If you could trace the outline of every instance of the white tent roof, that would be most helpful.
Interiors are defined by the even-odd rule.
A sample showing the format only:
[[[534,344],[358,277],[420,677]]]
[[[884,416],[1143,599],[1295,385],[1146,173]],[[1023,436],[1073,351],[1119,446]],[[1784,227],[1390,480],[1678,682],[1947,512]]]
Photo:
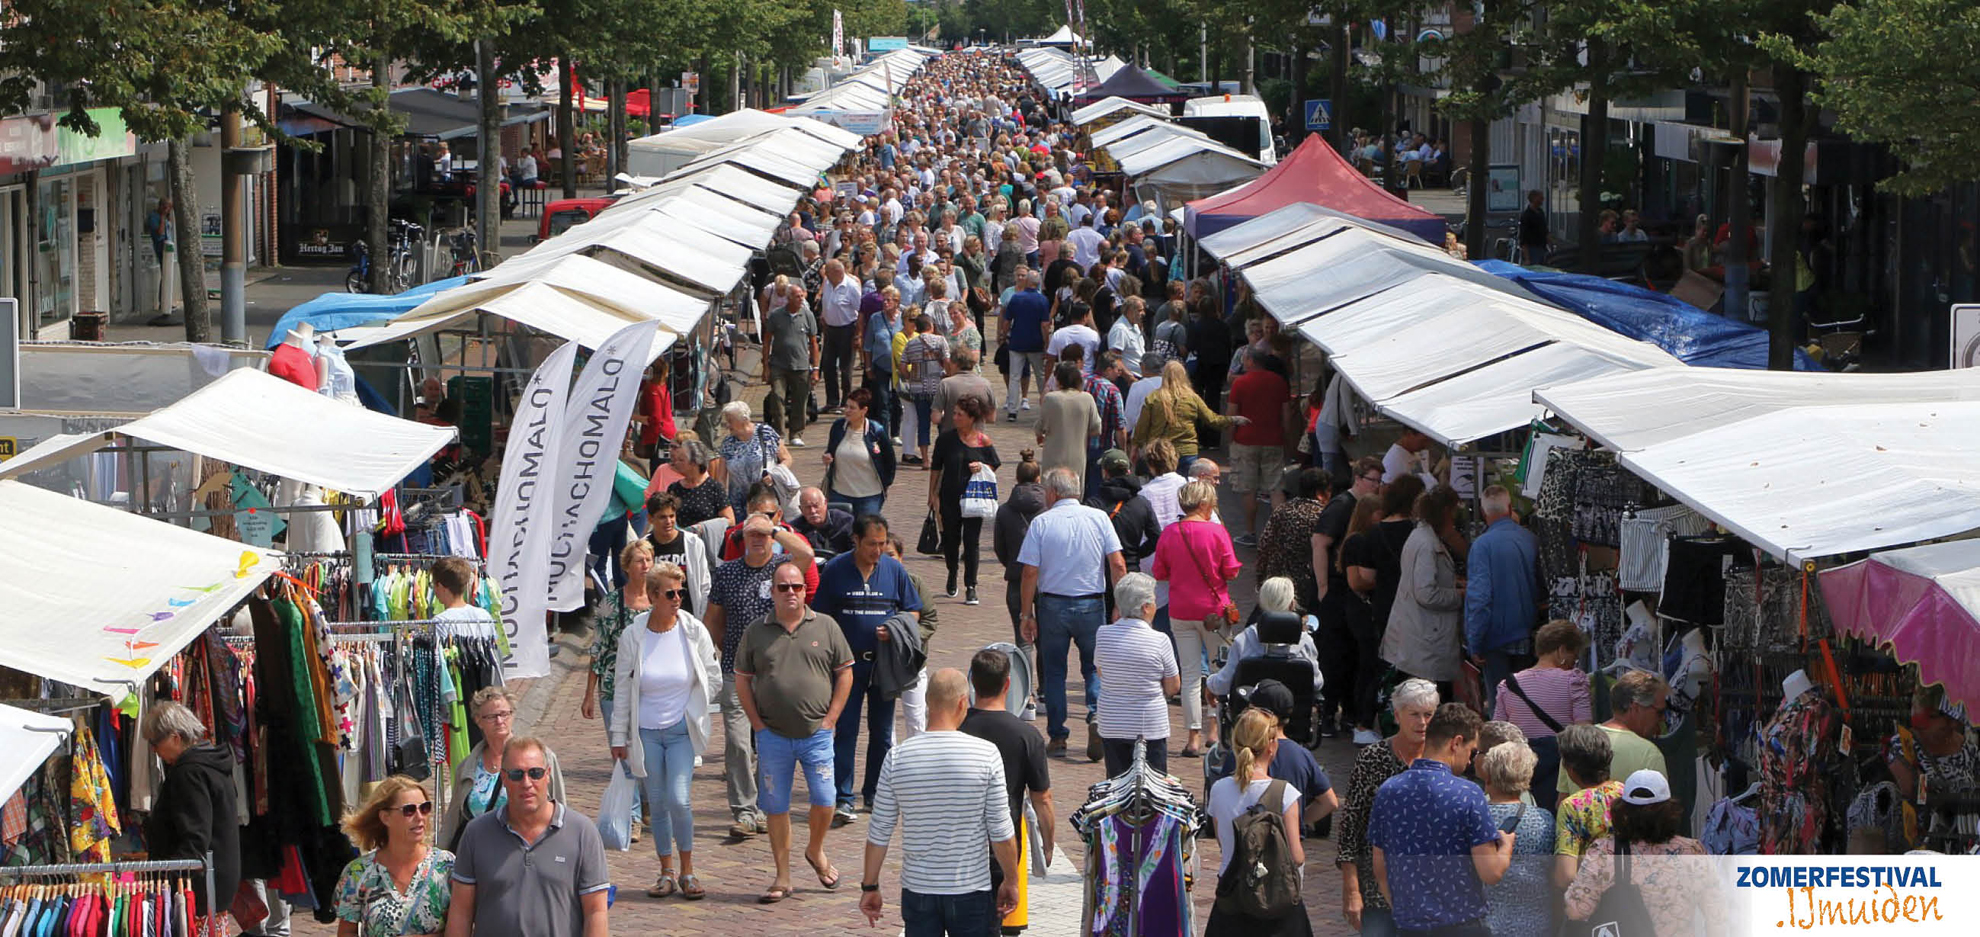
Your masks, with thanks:
[[[785,184],[769,180],[735,166],[716,164],[689,171],[678,171],[666,177],[663,182],[647,190],[622,198],[602,212],[601,216],[658,198],[674,196],[690,187],[698,187],[754,209],[770,218],[772,231],[798,200],[799,193]]]
[[[64,744],[74,726],[69,718],[41,714],[10,706],[0,705],[0,749],[9,756],[0,762],[0,802],[10,799],[33,774],[41,769],[45,760],[60,746]]]
[[[1121,110],[1128,110],[1138,114],[1160,119],[1168,117],[1166,112],[1159,108],[1139,103],[1117,96],[1112,96],[1074,110],[1071,121],[1076,125],[1083,126]]]
[[[581,254],[570,254],[540,266],[499,265],[482,278],[434,296],[419,307],[383,326],[339,333],[355,339],[349,347],[361,348],[457,326],[482,313],[495,314],[592,348],[619,328],[643,319],[658,318],[663,324],[652,351],[656,356],[672,345],[678,335],[692,329],[708,306],[707,301],[611,263]]]
[[[1773,556],[1794,561],[1933,539],[1980,529],[1980,414],[1980,371],[1950,371],[1879,375],[1688,369],[1664,373],[1642,373],[1539,388],[1533,398],[1602,444],[1617,450],[1624,465]]]
[[[635,219],[594,230],[583,224],[508,260],[496,269],[508,267],[510,277],[518,270],[541,268],[558,258],[581,253],[594,255],[615,254],[660,271],[686,284],[716,295],[726,294],[743,275],[752,250],[697,231],[687,230],[652,212],[645,212]]]
[[[1095,148],[1104,148],[1133,136],[1153,131],[1160,131],[1179,136],[1193,136],[1210,139],[1199,131],[1175,123],[1164,115],[1138,114],[1093,133],[1090,139]]]
[[[1038,45],[1072,45],[1084,41],[1074,33],[1069,24],[1062,26],[1049,36],[1035,41]]]
[[[261,371],[236,370],[171,405],[115,429],[97,433],[54,437],[0,464],[0,479],[11,478],[95,451],[119,436],[202,455],[355,495],[374,497],[388,490],[457,435],[453,429],[426,425],[356,407],[306,390]]]
[[[1103,82],[1127,64],[1116,55],[1110,54],[1104,59],[1093,64],[1095,75]]]
[[[701,153],[767,132],[789,129],[809,135],[821,141],[847,148],[858,145],[860,141],[856,135],[809,118],[783,116],[749,108],[745,108],[677,129],[667,130],[631,141],[628,145],[631,149],[660,152]]]
[[[280,567],[278,554],[13,481],[0,483],[0,609],[0,664],[107,694],[135,688]]]
[[[1133,181],[1170,167],[1176,168],[1154,181],[1164,184],[1214,186],[1211,193],[1256,177],[1265,170],[1264,164],[1236,150],[1211,141],[1177,138],[1138,150],[1125,156],[1117,156],[1122,172]]]
[[[1411,238],[1310,205],[1296,203],[1199,241],[1206,250],[1236,267],[1266,311],[1331,354],[1331,362],[1355,390],[1380,411],[1452,445],[1524,425],[1544,411],[1533,402],[1533,387],[1640,369],[1680,366],[1678,361],[1652,344],[1637,342],[1503,286],[1492,277]]]

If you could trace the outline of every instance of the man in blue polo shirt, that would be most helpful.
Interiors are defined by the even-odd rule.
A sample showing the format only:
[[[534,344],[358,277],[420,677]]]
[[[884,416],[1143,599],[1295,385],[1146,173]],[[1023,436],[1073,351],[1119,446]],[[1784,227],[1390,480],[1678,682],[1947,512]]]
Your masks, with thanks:
[[[1011,418],[1015,420],[1020,404],[1026,409],[1030,409],[1028,378],[1035,373],[1042,391],[1046,372],[1043,357],[1049,331],[1050,303],[1039,290],[1039,273],[1029,270],[1019,288],[1005,305],[1001,339],[1009,350],[1008,375],[1009,380],[1006,409]]]
[[[882,698],[873,688],[872,679],[878,643],[891,639],[884,626],[895,615],[908,611],[918,619],[922,602],[903,564],[885,554],[889,529],[884,517],[870,513],[853,521],[853,551],[836,556],[820,570],[819,586],[812,608],[837,620],[854,655],[852,691],[838,718],[834,733],[837,804],[833,826],[841,826],[854,820],[853,779],[861,704],[866,704],[869,744],[861,795],[870,810],[883,763],[892,746],[895,700]]]
[[[1491,816],[1483,789],[1457,774],[1469,766],[1482,724],[1480,716],[1462,704],[1446,703],[1436,710],[1427,728],[1424,752],[1408,769],[1384,782],[1375,795],[1366,832],[1373,851],[1374,876],[1383,895],[1391,901],[1396,928],[1405,937],[1490,937],[1484,886],[1497,884],[1509,867],[1515,835],[1500,832]]]

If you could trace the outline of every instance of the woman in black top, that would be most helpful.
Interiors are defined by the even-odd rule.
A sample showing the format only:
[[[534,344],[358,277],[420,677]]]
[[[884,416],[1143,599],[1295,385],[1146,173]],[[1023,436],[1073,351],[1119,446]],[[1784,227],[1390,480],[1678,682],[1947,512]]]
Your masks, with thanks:
[[[680,500],[676,521],[678,526],[688,528],[716,517],[722,517],[735,523],[734,510],[730,503],[726,486],[720,481],[712,478],[708,470],[714,457],[705,444],[695,440],[685,440],[675,444],[672,450],[671,465],[682,477],[668,486],[667,492]]]
[[[1400,476],[1386,486],[1375,511],[1378,521],[1361,530],[1351,522],[1352,531],[1342,546],[1340,560],[1354,595],[1349,603],[1347,622],[1357,650],[1357,676],[1352,704],[1357,744],[1366,744],[1375,737],[1376,698],[1382,675],[1390,668],[1379,658],[1379,648],[1400,581],[1401,550],[1415,526],[1412,517],[1415,499],[1426,490],[1420,478],[1412,474]],[[1357,505],[1358,514],[1373,499],[1362,499]],[[1354,521],[1365,522],[1359,515]]]
[[[982,518],[962,516],[962,499],[966,485],[980,466],[997,469],[1002,463],[989,437],[980,430],[980,422],[989,410],[980,398],[967,395],[954,404],[953,428],[940,433],[933,451],[929,489],[929,507],[939,513],[942,532],[941,544],[948,571],[946,595],[953,598],[957,594],[958,554],[960,549],[967,592],[965,604],[979,604],[976,589]]]

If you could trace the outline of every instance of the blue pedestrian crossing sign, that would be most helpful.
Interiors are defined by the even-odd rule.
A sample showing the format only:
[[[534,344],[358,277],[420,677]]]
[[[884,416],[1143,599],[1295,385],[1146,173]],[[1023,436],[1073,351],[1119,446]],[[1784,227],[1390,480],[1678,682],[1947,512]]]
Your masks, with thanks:
[[[1325,131],[1330,129],[1332,117],[1330,99],[1309,99],[1304,101],[1305,129],[1312,131]]]

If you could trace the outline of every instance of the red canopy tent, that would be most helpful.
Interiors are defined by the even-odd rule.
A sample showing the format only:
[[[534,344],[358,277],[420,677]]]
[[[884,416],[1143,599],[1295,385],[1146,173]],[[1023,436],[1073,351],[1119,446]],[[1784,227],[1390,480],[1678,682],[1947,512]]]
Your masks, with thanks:
[[[1185,229],[1192,237],[1204,237],[1293,203],[1309,202],[1359,218],[1405,230],[1441,248],[1447,224],[1441,216],[1392,195],[1359,172],[1317,134],[1313,134],[1265,174],[1241,186],[1186,204]]]

